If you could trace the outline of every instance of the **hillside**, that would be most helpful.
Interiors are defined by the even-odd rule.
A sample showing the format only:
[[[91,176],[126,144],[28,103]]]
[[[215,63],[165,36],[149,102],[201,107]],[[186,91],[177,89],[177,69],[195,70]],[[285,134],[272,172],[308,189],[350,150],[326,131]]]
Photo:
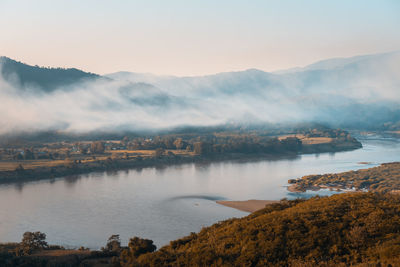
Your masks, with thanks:
[[[0,57],[1,74],[6,81],[13,83],[22,88],[39,89],[40,91],[49,92],[56,90],[59,86],[67,86],[76,83],[83,81],[81,80],[99,78],[99,75],[82,71],[75,68],[70,68],[66,69],[62,68],[48,68],[28,65],[6,57]]]
[[[382,266],[374,264],[392,264],[397,267],[400,260],[400,197],[395,195],[382,195],[371,193],[351,193],[322,198],[317,197],[307,200],[283,201],[278,204],[273,204],[262,210],[240,219],[233,219],[218,223],[204,229],[197,234],[193,233],[189,236],[173,241],[168,245],[153,253],[148,253],[138,257],[124,258],[127,266],[168,266],[347,266],[351,265],[356,266]]]

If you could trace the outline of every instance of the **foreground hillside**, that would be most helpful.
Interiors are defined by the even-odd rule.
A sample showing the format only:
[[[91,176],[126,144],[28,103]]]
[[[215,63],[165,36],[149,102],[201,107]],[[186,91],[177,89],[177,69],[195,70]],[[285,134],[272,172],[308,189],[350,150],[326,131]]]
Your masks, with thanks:
[[[347,266],[351,265],[370,266],[365,264],[385,264],[390,263],[397,267],[400,262],[400,196],[390,194],[384,195],[369,193],[350,193],[337,195],[327,198],[314,198],[307,200],[286,201],[268,206],[264,209],[240,219],[233,219],[218,223],[210,227],[205,228],[200,232],[172,242],[156,252],[143,254],[126,265],[153,266]]]

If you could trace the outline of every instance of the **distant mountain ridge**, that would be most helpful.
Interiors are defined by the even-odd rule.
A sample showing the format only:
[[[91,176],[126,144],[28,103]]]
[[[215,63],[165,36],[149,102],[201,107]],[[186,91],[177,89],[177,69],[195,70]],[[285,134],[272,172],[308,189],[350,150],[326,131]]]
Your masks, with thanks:
[[[400,100],[400,90],[398,90],[400,83],[400,51],[388,53],[359,56],[348,58],[337,58],[320,61],[302,68],[291,69],[277,73],[266,72],[256,69],[250,69],[243,71],[216,73],[212,75],[180,77],[172,76],[159,76],[151,74],[120,72],[104,75],[117,80],[126,80],[132,82],[143,82],[152,84],[169,92],[189,92],[203,97],[215,93],[234,94],[244,92],[251,93],[258,92],[262,94],[274,93],[287,96],[303,96],[309,94],[331,94],[355,97],[362,99],[376,100],[376,96],[388,99]]]
[[[173,95],[218,102],[216,99],[224,99],[226,104],[240,102],[231,108],[236,111],[242,107],[246,111],[253,111],[257,106],[257,112],[252,112],[251,121],[258,116],[271,118],[280,121],[281,113],[285,112],[295,120],[307,118],[307,120],[322,123],[327,123],[332,126],[337,127],[355,128],[364,127],[371,129],[384,125],[389,128],[400,128],[400,51],[386,53],[356,56],[349,58],[338,58],[323,60],[301,68],[292,69],[276,73],[265,72],[257,69],[250,69],[242,71],[218,73],[211,75],[182,77],[123,72],[110,74],[105,76],[118,80],[124,80],[132,82],[147,82]]]
[[[27,115],[34,111],[43,116],[42,107],[46,107],[60,115],[50,115],[47,122],[41,118],[37,120],[20,123],[7,117],[0,124],[24,129],[24,124],[29,124],[32,129],[59,129],[59,125],[64,125],[64,130],[87,131],[102,129],[147,130],[169,129],[178,127],[206,127],[230,124],[247,126],[272,124],[317,123],[331,127],[337,127],[351,129],[377,129],[400,130],[400,51],[395,52],[319,61],[306,67],[279,73],[271,73],[256,69],[242,71],[218,73],[213,75],[181,77],[156,75],[145,73],[118,72],[102,76],[73,69],[61,69],[33,67],[4,57],[0,59],[2,76],[11,85],[0,95],[6,103],[8,97],[11,108],[6,111],[13,111],[14,103],[41,103],[37,106],[26,105]],[[20,89],[35,89],[33,94],[20,94]],[[48,94],[59,89],[63,90],[62,100],[58,94]],[[19,111],[15,110],[14,117],[19,118]]]
[[[336,72],[344,78],[342,69],[347,71],[351,70],[364,71],[368,68],[373,71],[379,71],[380,64],[385,63],[391,60],[398,64],[400,63],[400,50],[393,52],[368,55],[364,55],[347,58],[337,58],[322,60],[304,67],[300,67],[274,72],[267,72],[257,69],[249,69],[241,71],[227,72],[223,72],[209,75],[199,76],[186,76],[180,77],[176,76],[156,75],[149,73],[139,73],[123,71],[104,75],[108,77],[121,80],[124,79],[133,82],[145,82],[153,84],[159,87],[167,86],[173,82],[183,83],[196,88],[211,86],[210,82],[218,84],[232,82],[232,79],[238,80],[245,79],[256,81],[260,83],[268,81],[288,84],[286,80],[296,78],[296,80],[302,79],[306,80],[310,80],[310,76],[322,76]],[[370,67],[374,64],[376,68]],[[396,71],[396,76],[400,71]],[[266,84],[260,84],[264,86]]]
[[[102,77],[96,74],[82,71],[75,68],[48,68],[28,65],[3,56],[4,57],[0,57],[1,74],[6,81],[16,84],[22,88],[26,88],[39,89],[40,91],[49,92],[53,91],[57,88],[63,86],[68,86],[72,84],[77,83],[85,79],[94,79]]]

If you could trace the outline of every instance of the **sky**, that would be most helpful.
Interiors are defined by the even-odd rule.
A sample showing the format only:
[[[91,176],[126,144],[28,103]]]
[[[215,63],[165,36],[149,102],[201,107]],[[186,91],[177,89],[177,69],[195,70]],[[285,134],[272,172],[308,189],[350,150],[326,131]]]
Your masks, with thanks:
[[[379,53],[400,50],[400,0],[339,0],[331,1],[309,0],[299,1],[279,0],[275,1],[261,0],[246,1],[232,0],[201,0],[196,1],[178,0],[115,1],[99,0],[0,0],[0,54],[33,65],[60,67],[74,67],[95,73],[104,74],[120,71],[145,72],[182,76],[201,75],[254,68],[266,71],[273,71],[306,65],[322,59]]]

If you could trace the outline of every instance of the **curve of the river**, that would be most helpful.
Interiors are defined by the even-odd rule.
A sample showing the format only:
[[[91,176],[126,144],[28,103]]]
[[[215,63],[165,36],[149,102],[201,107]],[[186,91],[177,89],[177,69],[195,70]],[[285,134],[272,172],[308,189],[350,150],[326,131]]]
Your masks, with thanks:
[[[45,231],[49,243],[73,247],[83,246],[93,248],[104,246],[108,237],[112,234],[120,234],[124,244],[130,237],[137,236],[154,240],[158,247],[170,241],[199,230],[203,227],[228,218],[248,215],[243,212],[216,204],[214,200],[225,199],[232,200],[265,199],[272,200],[302,196],[309,196],[316,193],[295,194],[289,193],[286,189],[287,180],[309,174],[339,172],[375,166],[381,163],[400,160],[400,139],[371,137],[360,139],[364,148],[353,151],[334,153],[302,155],[295,159],[271,161],[267,160],[248,162],[223,162],[207,164],[189,164],[173,166],[161,169],[151,168],[110,173],[95,173],[73,177],[67,177],[50,181],[41,181],[15,185],[0,185],[0,242],[19,241],[25,231]],[[317,194],[332,194],[328,191],[321,191]]]

